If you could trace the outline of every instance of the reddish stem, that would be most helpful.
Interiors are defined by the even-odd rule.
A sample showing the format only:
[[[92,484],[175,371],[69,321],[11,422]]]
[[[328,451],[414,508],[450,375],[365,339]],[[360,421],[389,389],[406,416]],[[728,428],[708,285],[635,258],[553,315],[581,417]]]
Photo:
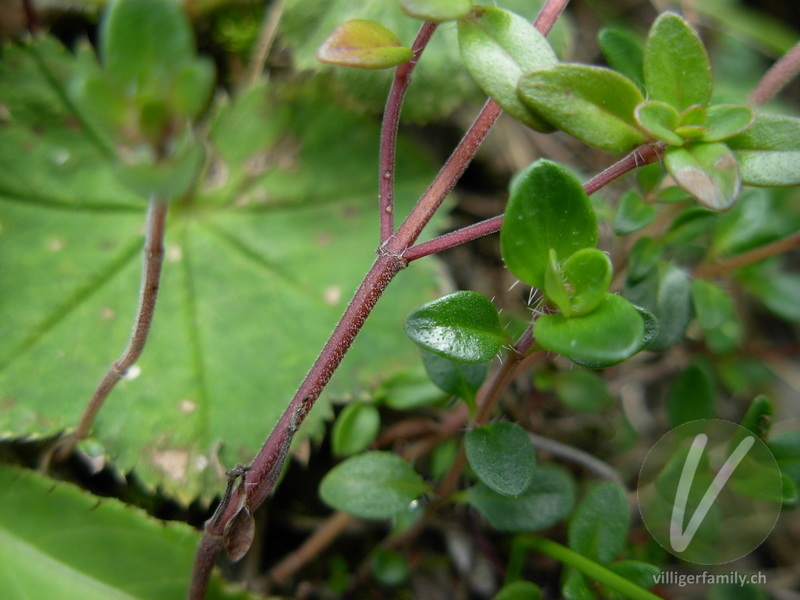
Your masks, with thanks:
[[[379,159],[379,194],[380,216],[380,243],[386,242],[394,231],[394,191],[395,169],[396,141],[401,111],[406,92],[411,81],[411,75],[423,51],[437,27],[435,23],[423,23],[412,46],[413,58],[396,69],[390,92],[387,101],[382,123]]]
[[[456,246],[499,231],[502,225],[503,215],[494,217],[446,234],[412,247],[403,253],[403,257],[410,263],[420,258],[443,251]],[[583,187],[587,194],[591,194],[623,175],[635,169],[657,161],[663,156],[664,145],[660,142],[642,145],[627,156],[585,183]]]
[[[379,256],[361,284],[331,336],[287,408],[253,461],[246,475],[246,507],[253,512],[272,491],[284,459],[287,440],[295,428],[300,426],[318,397],[338,366],[381,295],[395,275],[408,264],[402,255],[417,238],[473,158],[501,111],[499,107],[490,99],[433,182],[395,235],[391,236],[379,249]],[[188,594],[189,600],[200,600],[204,597],[216,556],[221,546],[225,526],[236,513],[241,504],[235,492],[227,508],[219,518],[206,523],[202,540],[195,558],[191,585]],[[551,0],[547,3],[563,7],[553,13],[556,18],[569,0]],[[541,32],[549,31],[554,21],[536,21]]]
[[[773,97],[790,81],[800,72],[800,43],[798,43],[769,69],[748,97],[749,101],[757,106],[761,106],[767,102]]]

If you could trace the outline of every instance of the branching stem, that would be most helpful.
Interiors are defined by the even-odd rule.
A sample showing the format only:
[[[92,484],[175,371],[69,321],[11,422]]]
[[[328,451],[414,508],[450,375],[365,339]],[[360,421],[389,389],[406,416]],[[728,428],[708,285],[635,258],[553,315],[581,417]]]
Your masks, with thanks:
[[[408,249],[402,256],[409,262],[437,253],[499,231],[502,225],[503,214],[471,225],[414,246]],[[583,187],[587,194],[591,194],[623,175],[638,168],[660,160],[664,151],[664,144],[660,142],[644,144],[616,163],[585,183]]]
[[[396,144],[400,115],[406,92],[411,81],[411,75],[423,51],[436,29],[437,24],[424,22],[412,46],[413,58],[396,69],[386,105],[382,122],[379,158],[379,194],[380,216],[380,240],[382,244],[386,242],[394,231],[394,191]]]
[[[73,451],[76,444],[87,437],[96,416],[106,399],[118,382],[138,359],[142,353],[152,324],[160,282],[164,253],[164,235],[168,204],[160,199],[155,198],[150,200],[148,207],[143,255],[143,271],[138,308],[132,333],[127,346],[118,360],[112,364],[94,392],[87,405],[75,431],[59,444],[54,456],[58,460],[65,460]]]

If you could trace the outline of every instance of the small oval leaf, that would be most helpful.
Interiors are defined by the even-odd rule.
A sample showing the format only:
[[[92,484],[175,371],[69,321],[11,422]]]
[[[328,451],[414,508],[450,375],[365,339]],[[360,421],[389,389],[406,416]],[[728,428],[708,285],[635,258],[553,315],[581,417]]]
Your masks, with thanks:
[[[518,496],[528,488],[534,476],[535,464],[535,455],[533,446],[527,434],[519,425],[512,423],[494,423],[471,430],[465,438],[466,455],[470,465],[480,480],[495,492],[505,496]]]
[[[604,299],[608,290],[613,272],[612,264],[608,255],[594,248],[585,248],[578,251],[568,258],[562,265],[564,279],[570,294],[570,316],[579,316],[587,314],[594,310]]]
[[[663,141],[667,144],[679,146],[684,144],[684,139],[674,131],[678,124],[680,115],[676,109],[671,105],[664,102],[654,101],[647,101],[637,105],[635,112],[635,118],[640,127],[655,139]]]
[[[624,75],[633,82],[643,91],[644,82],[643,69],[643,47],[630,30],[613,27],[602,29],[598,35],[598,44],[610,67]]]
[[[459,19],[468,14],[472,5],[472,0],[399,0],[400,6],[404,13],[411,17],[431,22],[441,22]]]
[[[685,147],[669,147],[665,154],[665,166],[680,187],[689,193],[702,204],[712,210],[720,211],[729,209],[734,204],[740,193],[742,184],[737,161],[732,151],[723,142],[690,144]]]
[[[683,336],[692,316],[692,309],[690,295],[690,282],[685,272],[671,263],[660,260],[655,268],[651,268],[642,278],[634,283],[629,280],[625,286],[625,297],[635,305],[654,315],[659,327],[656,338],[648,348],[652,350],[663,350],[678,342]],[[656,248],[659,253],[662,249]]]
[[[723,141],[749,129],[755,123],[755,114],[752,109],[745,105],[729,104],[719,104],[708,107],[705,131],[699,136],[699,140],[707,142]]]
[[[753,126],[726,142],[734,152],[740,167],[742,180],[746,185],[761,186],[789,186],[800,185],[800,119],[781,115],[759,114]]]
[[[459,47],[467,69],[483,90],[514,118],[539,131],[548,132],[554,129],[549,123],[523,103],[517,95],[517,85],[523,73],[549,67],[557,63],[557,56],[546,39],[529,21],[514,13],[499,8],[487,6],[475,6],[467,18],[461,19],[458,24]]]
[[[554,126],[594,147],[613,152],[623,152],[646,141],[646,137],[639,129],[634,119],[634,108],[645,99],[634,83],[619,73],[607,68],[578,64],[559,64],[554,67],[526,74],[519,80],[519,94],[524,103]]]
[[[611,366],[629,358],[641,349],[645,333],[644,321],[634,306],[622,297],[608,293],[601,304],[592,312],[584,316],[567,319],[560,315],[554,314],[541,316],[534,324],[534,335],[538,344],[548,350],[558,353],[596,368]]]
[[[674,13],[667,12],[659,16],[651,28],[645,45],[644,56],[644,71],[645,83],[650,99],[665,102],[682,111],[692,105],[698,104],[704,106],[708,104],[712,90],[711,70],[709,60],[702,42],[697,34],[683,18]]]
[[[653,222],[655,215],[655,210],[653,206],[645,203],[641,195],[631,189],[622,195],[619,202],[613,226],[615,234],[619,236],[625,236],[640,230]]]
[[[597,221],[589,199],[580,182],[566,168],[551,161],[540,160],[529,167],[515,182],[508,205],[501,231],[501,251],[508,268],[513,274],[533,287],[542,288],[551,250],[555,250],[557,257],[569,257],[579,249],[597,246]]]
[[[562,469],[551,465],[546,465],[537,469],[531,484],[520,496],[505,496],[498,494],[482,483],[468,490],[467,501],[484,515],[494,527],[502,531],[538,531],[552,526],[563,519],[571,512],[575,498],[575,484],[569,473]]]
[[[629,511],[628,502],[624,492],[619,485],[609,482],[597,484],[578,505],[569,522],[568,537],[570,548],[591,560],[604,564],[609,562],[623,550],[629,527]]]
[[[411,312],[405,322],[405,331],[412,340],[424,349],[449,359],[467,363],[480,363],[489,361],[509,339],[507,334],[500,324],[497,312],[492,303],[484,296],[474,291],[458,291],[423,305]]]
[[[367,69],[380,69],[392,67],[408,62],[413,56],[413,50],[403,46],[393,32],[376,22],[367,20],[355,19],[346,22],[336,28],[320,47],[317,53],[318,60],[330,64]]]
[[[380,428],[380,413],[374,405],[356,402],[345,407],[337,418],[332,428],[331,441],[333,451],[336,456],[347,456],[358,453],[367,448],[375,438]]]
[[[469,364],[452,360],[422,349],[423,362],[427,373],[433,383],[447,393],[472,403],[477,392],[484,380],[488,369],[488,363]]]
[[[408,507],[410,503],[427,491],[427,486],[409,464],[395,454],[375,451],[354,456],[341,463],[329,471],[320,483],[319,494],[323,501],[334,508],[362,518],[373,519],[391,518]]]

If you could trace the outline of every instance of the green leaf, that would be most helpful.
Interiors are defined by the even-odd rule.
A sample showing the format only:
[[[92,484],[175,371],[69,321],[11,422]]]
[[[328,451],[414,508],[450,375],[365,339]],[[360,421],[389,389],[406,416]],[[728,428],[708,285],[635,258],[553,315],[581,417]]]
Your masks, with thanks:
[[[459,20],[458,27],[459,44],[464,62],[472,76],[486,93],[514,118],[539,131],[552,131],[553,127],[536,112],[525,105],[517,94],[517,85],[523,73],[544,69],[557,63],[557,57],[544,36],[527,20],[509,11],[489,6],[475,6],[468,17]]]
[[[769,310],[782,319],[794,323],[800,323],[800,303],[796,302],[800,294],[800,275],[792,272],[786,272],[779,268],[777,261],[768,261],[741,272],[739,277],[747,291],[757,297]]]
[[[729,583],[719,583],[710,587],[708,596],[709,600],[767,600],[767,595],[757,586],[749,582],[731,582]]]
[[[372,451],[351,457],[330,470],[322,480],[319,490],[320,497],[329,506],[361,518],[372,519],[389,519],[407,508],[409,504],[427,491],[427,486],[409,464],[397,455],[387,452]]]
[[[378,434],[380,427],[380,415],[378,410],[374,405],[357,402],[348,405],[342,411],[334,423],[331,434],[331,442],[333,451],[336,456],[348,456],[365,450]]]
[[[642,279],[656,267],[663,253],[663,246],[649,237],[642,237],[635,242],[629,254],[628,263],[628,281],[634,283]]]
[[[591,588],[589,582],[582,572],[570,566],[567,570],[562,586],[562,593],[565,600],[596,600],[596,597]]]
[[[656,578],[663,570],[658,566],[637,560],[628,560],[622,560],[606,565],[608,569],[617,574],[632,582],[636,585],[646,590],[650,588],[655,584]],[[620,594],[609,595],[612,598],[618,598],[622,599],[627,597]]]
[[[677,110],[669,103],[650,100],[637,105],[634,114],[638,125],[654,139],[663,141],[668,144],[678,146],[683,145],[684,139],[675,132],[680,116]]]
[[[527,581],[516,581],[502,587],[495,596],[491,600],[541,600],[542,596],[541,589],[536,585]]]
[[[757,435],[762,441],[766,441],[771,427],[774,415],[774,405],[766,395],[758,395],[750,405],[740,424],[744,428]]]
[[[207,149],[208,173],[184,199],[171,203],[165,239],[166,255],[153,328],[141,359],[115,389],[98,416],[91,443],[122,472],[133,471],[147,489],[157,488],[179,501],[210,500],[226,483],[213,464],[248,463],[276,422],[374,259],[375,177],[364,165],[374,159],[380,132],[372,119],[354,116],[335,107],[323,89],[291,90],[291,103],[274,81],[271,95],[261,87],[231,100],[214,120],[212,134],[197,145]],[[75,426],[95,386],[128,342],[139,292],[146,200],[121,185],[114,174],[118,164],[66,90],[76,70],[75,57],[46,37],[31,44],[5,47],[0,69],[0,101],[12,115],[0,131],[0,287],[16,292],[0,295],[0,388],[10,401],[0,405],[0,437],[50,437]],[[401,371],[420,365],[415,346],[397,342],[406,312],[435,296],[441,285],[432,265],[422,263],[402,274],[403,285],[389,287],[298,436],[320,435],[330,399],[373,387]],[[421,151],[400,137],[398,162],[407,174],[398,179],[396,211],[408,211],[435,174]],[[346,140],[347,152],[332,152]],[[428,380],[428,389],[443,397]]]
[[[396,587],[401,585],[408,579],[409,569],[408,563],[403,555],[395,551],[387,549],[379,546],[372,557],[372,572],[375,577],[383,586],[392,587]]]
[[[596,218],[589,199],[579,181],[566,168],[551,161],[541,160],[530,166],[518,180],[510,197],[501,231],[501,251],[507,266],[513,274],[533,287],[542,288],[551,248],[555,250],[558,257],[567,258],[580,249],[596,246],[598,236]]]
[[[563,469],[550,465],[538,467],[531,484],[520,496],[506,496],[496,493],[482,482],[467,491],[467,501],[484,515],[494,527],[502,531],[516,532],[545,530],[562,520],[571,512],[575,499],[575,485],[571,476]]]
[[[512,423],[494,423],[470,430],[465,439],[466,455],[470,465],[480,480],[492,490],[504,496],[519,496],[529,487],[534,476],[535,462],[534,448],[527,434],[519,425]]]
[[[624,75],[636,84],[640,91],[644,91],[643,58],[643,46],[634,36],[633,32],[623,28],[609,27],[601,30],[598,34],[598,44],[604,56],[610,67]]]
[[[667,413],[670,427],[674,428],[687,422],[703,419],[711,419],[714,415],[714,391],[712,382],[705,370],[697,365],[691,365],[680,372],[671,385],[667,397]]]
[[[382,69],[396,66],[409,61],[413,56],[413,52],[410,48],[402,46],[400,40],[387,28],[377,22],[361,19],[355,19],[346,22],[336,28],[319,48],[317,58],[323,62],[336,65],[366,69]]]
[[[545,273],[543,290],[549,303],[556,306],[567,317],[571,316],[570,303],[570,297],[560,264],[555,250],[550,248],[549,259]]]
[[[441,389],[449,394],[462,399],[470,403],[474,402],[475,396],[486,376],[488,369],[488,363],[468,364],[452,360],[422,349],[422,356],[425,369],[432,382]]]
[[[771,436],[768,445],[775,458],[782,473],[790,479],[794,484],[795,488],[800,487],[800,431],[788,431]]]
[[[738,322],[732,299],[726,293],[710,282],[700,279],[694,279],[691,285],[691,293],[695,314],[699,323],[705,334],[707,342],[713,351],[720,353],[732,350],[738,342],[741,335],[741,329]]]
[[[652,223],[655,217],[655,209],[650,205],[645,203],[641,195],[632,190],[628,190],[620,198],[614,222],[614,233],[619,236],[624,236],[636,232]]]
[[[198,116],[207,103],[213,89],[215,80],[215,72],[213,64],[208,60],[196,60],[184,67],[177,75],[172,84],[171,98],[174,109],[180,114],[193,119]]]
[[[23,600],[33,598],[58,598],[62,600],[107,600],[111,598],[151,600],[173,600],[184,596],[200,534],[194,528],[175,522],[161,522],[132,507],[114,499],[96,497],[70,484],[55,482],[34,472],[2,465],[0,469],[0,559],[4,568],[0,571],[0,585],[5,600]],[[224,591],[219,578],[214,574],[208,594],[209,600],[255,598],[243,592]]]
[[[689,193],[707,208],[718,211],[730,208],[738,198],[742,185],[737,160],[732,151],[724,143],[698,143],[680,147],[668,147],[665,154],[665,165],[679,186]]]
[[[205,152],[204,147],[191,138],[187,138],[181,145],[181,147],[164,159],[157,160],[151,156],[145,157],[141,160],[131,164],[120,164],[115,171],[118,181],[135,193],[143,197],[154,197],[168,199],[175,199],[186,192],[195,182],[199,176],[205,159]]]
[[[576,362],[594,368],[600,368],[612,365],[628,359],[642,348],[645,332],[644,322],[636,308],[622,297],[608,293],[602,303],[592,312],[587,315],[568,319],[558,314],[543,315],[534,323],[534,336],[538,344],[548,350],[564,355]]]
[[[733,150],[740,167],[742,180],[746,185],[761,186],[789,186],[800,185],[800,119],[781,115],[759,114],[753,126],[742,133],[728,140],[728,144]]]
[[[568,531],[569,548],[592,560],[605,565],[621,552],[627,536],[630,518],[627,499],[623,490],[619,485],[609,482],[605,482],[594,486],[576,508],[570,519]]]
[[[706,108],[702,105],[698,104],[694,104],[684,110],[680,115],[679,121],[675,130],[677,134],[682,136],[688,140],[701,137],[706,132],[707,115]]]
[[[195,56],[194,40],[190,24],[181,4],[168,0],[114,0],[109,6],[100,28],[100,52],[106,72],[122,87],[137,92],[159,87],[179,73]]]
[[[717,104],[710,106],[707,110],[706,130],[699,137],[699,141],[712,142],[722,141],[748,130],[755,123],[755,114],[752,109],[745,105],[729,104]]]
[[[696,33],[684,19],[677,14],[667,12],[659,16],[651,28],[644,48],[644,68],[645,86],[651,99],[668,103],[680,111],[696,104],[703,106],[707,105],[711,96],[712,88],[710,63],[702,42]]]
[[[386,406],[394,410],[405,411],[425,406],[442,404],[447,398],[437,386],[431,380],[423,369],[404,370],[391,376],[375,388],[373,395],[375,402]]]
[[[560,64],[554,67],[526,74],[519,80],[519,93],[522,100],[529,108],[542,115],[548,122],[591,146],[613,152],[623,152],[646,141],[646,137],[638,128],[634,119],[634,108],[645,99],[636,86],[624,76],[607,68],[578,64]]]
[[[580,316],[590,313],[604,300],[610,284],[612,275],[612,267],[610,259],[605,253],[593,248],[584,248],[576,252],[563,262],[561,267],[563,278],[569,292],[569,306],[562,313],[565,317]]]
[[[554,389],[560,401],[570,408],[585,413],[598,413],[612,405],[613,400],[602,378],[597,374],[591,371],[583,369],[571,369],[559,372],[554,381]]]
[[[403,11],[409,16],[431,22],[442,22],[458,19],[468,14],[472,5],[472,0],[398,0]]]
[[[681,269],[665,261],[660,261],[655,269],[651,269],[645,277],[635,283],[626,282],[624,295],[629,301],[653,314],[659,325],[659,333],[648,349],[653,350],[663,350],[677,343],[683,336],[692,316],[689,279]]]
[[[478,292],[468,291],[459,291],[420,306],[409,314],[405,322],[405,331],[414,342],[424,349],[449,359],[467,363],[481,363],[492,359],[509,337],[500,324],[497,312],[490,300]]]

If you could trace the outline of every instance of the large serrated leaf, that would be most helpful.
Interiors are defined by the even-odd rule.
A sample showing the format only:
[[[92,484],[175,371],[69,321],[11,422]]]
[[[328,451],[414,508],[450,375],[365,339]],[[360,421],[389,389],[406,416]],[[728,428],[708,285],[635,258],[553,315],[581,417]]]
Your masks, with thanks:
[[[554,67],[526,74],[519,80],[519,92],[521,100],[529,107],[559,129],[594,147],[613,152],[622,152],[644,142],[647,138],[639,129],[634,119],[634,108],[645,99],[634,83],[619,73],[610,69],[582,64],[560,64]]]
[[[100,499],[69,484],[59,483],[32,472],[0,465],[0,585],[4,600],[28,600],[32,598],[58,598],[62,600],[178,600],[185,597],[199,536],[197,531],[183,524],[161,522],[114,499]],[[221,599],[242,600],[254,597],[243,592],[223,591],[218,578],[214,577],[207,596],[209,600]]]
[[[328,103],[325,90],[291,90],[290,104],[259,90],[225,106],[211,137],[209,174],[194,196],[172,204],[167,226],[165,266],[153,328],[142,358],[110,396],[94,427],[96,438],[122,471],[135,468],[142,481],[187,501],[201,494],[208,500],[223,483],[211,465],[248,462],[276,422],[374,258],[377,235],[376,183],[373,168],[379,136],[375,123],[345,113]],[[120,186],[113,174],[114,163],[65,92],[75,60],[50,39],[31,46],[6,48],[0,71],[0,100],[12,115],[0,133],[0,287],[14,292],[0,297],[0,437],[49,436],[74,426],[97,382],[126,345],[139,292],[145,201]],[[399,276],[406,283],[389,288],[328,389],[335,395],[369,384],[419,360],[412,346],[396,346],[404,313],[432,297],[436,279],[431,265],[421,264]],[[409,201],[421,194],[431,175],[423,157],[400,140],[398,197]],[[303,430],[314,427],[324,412],[324,401]]]

